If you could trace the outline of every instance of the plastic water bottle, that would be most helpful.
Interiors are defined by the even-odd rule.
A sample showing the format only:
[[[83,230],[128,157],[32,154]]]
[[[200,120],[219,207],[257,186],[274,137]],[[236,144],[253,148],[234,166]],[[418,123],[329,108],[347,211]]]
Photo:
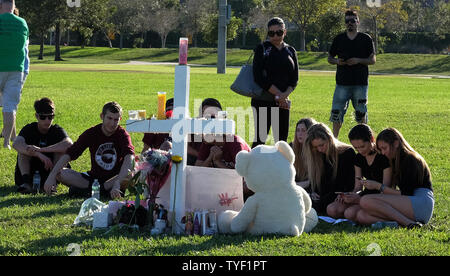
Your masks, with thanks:
[[[36,194],[40,192],[41,178],[39,171],[35,171],[35,174],[33,176],[33,182],[32,180],[33,188],[33,193],[35,193]]]
[[[97,179],[95,179],[93,184],[92,185],[92,197],[98,199],[96,200],[100,200],[100,185]]]

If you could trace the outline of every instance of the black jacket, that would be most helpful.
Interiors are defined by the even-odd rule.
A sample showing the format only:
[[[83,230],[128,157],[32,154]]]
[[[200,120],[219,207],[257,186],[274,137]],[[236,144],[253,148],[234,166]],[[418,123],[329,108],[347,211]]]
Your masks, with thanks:
[[[298,62],[296,49],[285,43],[284,47],[279,50],[268,41],[266,41],[254,48],[253,70],[255,82],[266,91],[273,85],[274,85],[283,92],[290,86],[294,88],[297,86],[298,80]],[[263,44],[264,46],[264,54],[263,51]]]

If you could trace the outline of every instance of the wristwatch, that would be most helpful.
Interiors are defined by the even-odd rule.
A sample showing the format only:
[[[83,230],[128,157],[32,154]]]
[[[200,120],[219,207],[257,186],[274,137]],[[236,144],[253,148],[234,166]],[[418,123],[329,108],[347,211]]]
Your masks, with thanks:
[[[383,184],[382,183],[379,190],[381,194],[382,192],[383,194],[384,188],[385,190],[385,185]]]

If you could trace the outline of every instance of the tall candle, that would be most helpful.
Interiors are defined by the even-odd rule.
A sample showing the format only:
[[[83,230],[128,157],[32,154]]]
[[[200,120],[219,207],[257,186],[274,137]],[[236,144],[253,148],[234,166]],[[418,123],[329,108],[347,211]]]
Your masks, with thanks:
[[[179,41],[179,64],[182,65],[187,65],[188,44],[188,38],[183,38],[182,36]]]
[[[158,92],[158,103],[157,118],[158,120],[162,120],[166,119],[165,113],[166,101],[166,92]]]

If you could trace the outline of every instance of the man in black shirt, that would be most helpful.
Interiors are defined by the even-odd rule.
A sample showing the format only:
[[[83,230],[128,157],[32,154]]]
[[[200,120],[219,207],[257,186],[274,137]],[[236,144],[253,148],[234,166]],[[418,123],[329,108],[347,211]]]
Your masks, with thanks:
[[[355,110],[355,120],[359,123],[367,123],[368,76],[368,65],[372,65],[376,63],[376,58],[372,38],[367,34],[358,32],[359,19],[356,11],[348,10],[345,14],[346,32],[340,34],[335,37],[329,51],[328,63],[337,65],[336,78],[336,88],[334,92],[330,121],[333,122],[333,135],[337,138],[344,119],[344,116],[347,110],[350,99]]]
[[[54,117],[54,112],[55,106],[51,99],[47,98],[43,98],[34,102],[35,113],[37,121],[24,126],[14,141],[13,147],[18,153],[17,162],[15,172],[15,182],[18,187],[18,192],[25,193],[29,193],[33,190],[31,186],[32,176],[38,170],[41,177],[41,188],[43,188],[46,179],[53,166],[57,161],[72,144],[72,140],[68,136],[64,129],[57,125],[52,125]]]

